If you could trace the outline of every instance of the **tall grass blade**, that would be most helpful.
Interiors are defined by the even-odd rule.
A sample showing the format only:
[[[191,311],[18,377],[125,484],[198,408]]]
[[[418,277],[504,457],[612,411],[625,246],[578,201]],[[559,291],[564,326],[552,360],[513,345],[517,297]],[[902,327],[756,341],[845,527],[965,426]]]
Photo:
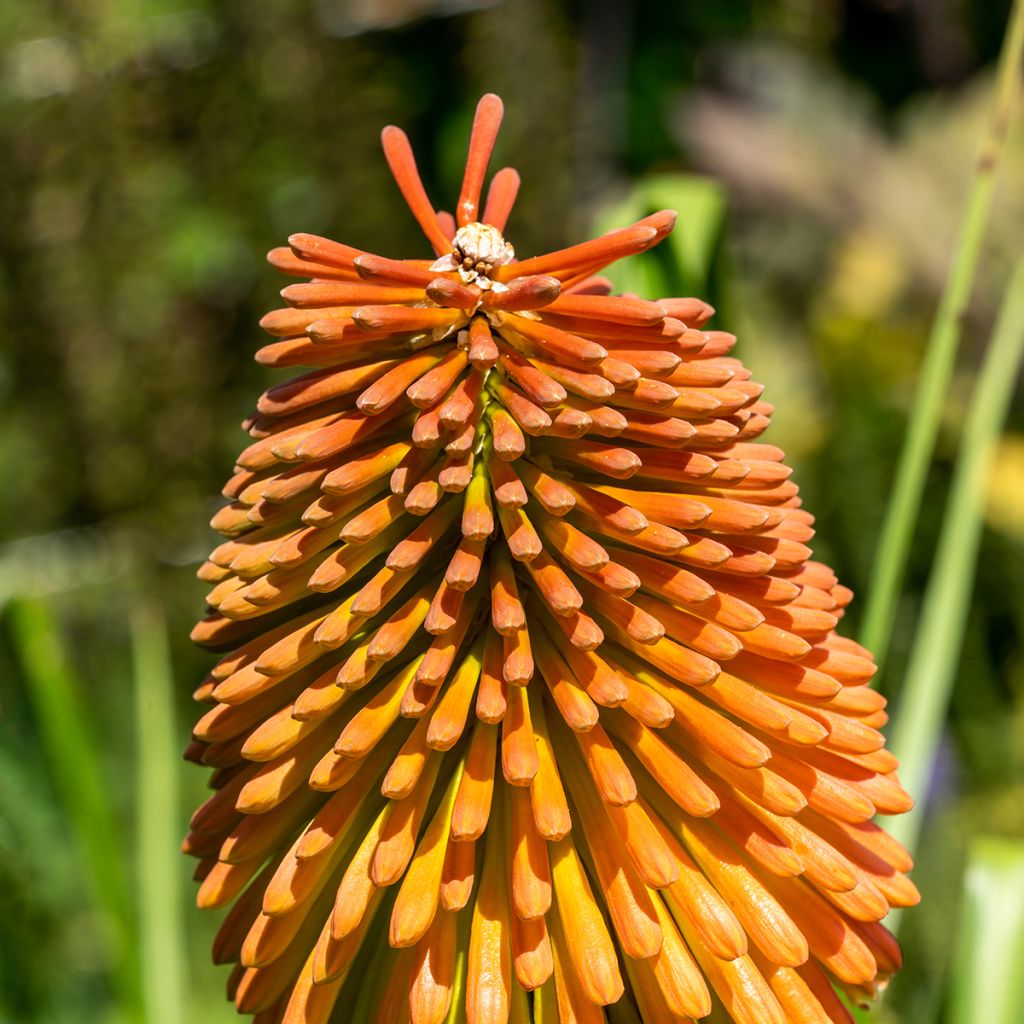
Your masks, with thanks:
[[[965,879],[965,892],[952,980],[948,1024],[975,1024],[983,1019],[986,1024],[1017,1024],[1024,1019],[1024,932],[1024,842],[992,838],[976,839],[970,850]]]
[[[79,683],[70,668],[71,659],[62,642],[59,626],[48,605],[37,599],[22,598],[10,603],[12,638],[56,790],[63,805],[97,905],[104,916],[111,945],[109,957],[114,981],[124,1017],[142,1020],[136,953],[136,935],[124,846],[101,769],[100,747],[93,734]]]
[[[180,800],[177,769],[179,740],[175,726],[172,674],[164,619],[160,611],[149,603],[138,608],[131,619],[135,699],[136,751],[137,901],[142,984],[147,1024],[181,1024],[186,1018],[185,1001],[186,985],[183,868],[178,852]]]
[[[913,851],[919,832],[929,777],[956,674],[972,593],[977,552],[983,527],[983,500],[994,451],[1012,398],[1016,376],[1024,350],[1024,258],[1020,259],[1012,274],[994,332],[972,395],[947,507],[922,610],[921,619],[896,712],[891,737],[892,749],[901,761],[901,780],[906,789],[918,797],[918,806],[912,811],[893,820],[886,828]]]
[[[1022,55],[1024,51],[1024,0],[1015,0],[999,61],[995,91],[989,122],[979,153],[947,282],[929,337],[922,373],[873,564],[871,581],[860,639],[883,667],[892,634],[893,621],[941,415],[962,331],[962,321],[972,292],[978,261],[990,217],[997,170],[1006,133],[1020,89]]]

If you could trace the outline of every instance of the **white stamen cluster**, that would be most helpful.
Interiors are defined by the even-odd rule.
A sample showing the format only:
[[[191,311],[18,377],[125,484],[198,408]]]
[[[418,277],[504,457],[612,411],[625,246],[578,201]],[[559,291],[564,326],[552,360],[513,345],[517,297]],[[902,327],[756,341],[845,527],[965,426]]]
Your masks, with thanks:
[[[452,244],[452,253],[438,259],[430,269],[437,271],[458,271],[463,282],[467,284],[475,283],[484,290],[504,291],[506,286],[490,280],[490,275],[494,268],[511,263],[515,256],[514,248],[494,226],[478,222],[474,222],[461,227],[455,234]]]

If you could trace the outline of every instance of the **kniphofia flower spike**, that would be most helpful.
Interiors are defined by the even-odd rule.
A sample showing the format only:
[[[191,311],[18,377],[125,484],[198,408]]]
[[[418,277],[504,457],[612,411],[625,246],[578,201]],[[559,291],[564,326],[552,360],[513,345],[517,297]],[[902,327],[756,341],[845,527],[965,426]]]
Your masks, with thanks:
[[[613,296],[601,268],[654,246],[675,226],[669,210],[594,240],[518,261],[503,235],[520,180],[512,168],[499,170],[480,199],[503,105],[493,94],[480,100],[455,215],[434,211],[402,130],[385,128],[383,149],[400,190],[434,251],[427,258],[394,260],[302,233],[268,258],[295,282],[261,324],[275,339],[256,355],[264,366],[308,369],[262,395],[214,526],[226,537],[199,571],[212,588],[195,640],[225,653],[195,694],[205,708],[186,756],[213,769],[212,795],[194,816],[184,849],[198,858],[199,905],[230,908],[213,947],[216,961],[233,964],[228,995],[258,1022],[687,1022],[710,1015],[744,1024],[852,1020],[836,989],[855,1000],[874,995],[900,964],[900,950],[880,921],[889,909],[916,903],[908,854],[871,820],[910,807],[881,734],[884,700],[867,684],[875,670],[869,652],[835,632],[851,595],[827,566],[811,560],[812,525],[778,447],[757,441],[772,413],[723,331],[705,328],[713,310],[699,299]]]

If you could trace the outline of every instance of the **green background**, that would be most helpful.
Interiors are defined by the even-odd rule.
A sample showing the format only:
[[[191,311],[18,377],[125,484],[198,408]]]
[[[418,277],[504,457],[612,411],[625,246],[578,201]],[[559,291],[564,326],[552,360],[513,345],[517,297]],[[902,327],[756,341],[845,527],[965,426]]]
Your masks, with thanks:
[[[250,360],[261,339],[256,323],[283,285],[262,259],[293,230],[320,233],[387,255],[422,256],[426,248],[386,172],[377,133],[392,121],[409,130],[431,195],[443,206],[455,201],[472,107],[485,90],[503,95],[507,114],[494,165],[516,165],[524,185],[507,233],[521,256],[571,242],[659,193],[680,208],[679,248],[646,271],[710,298],[778,412],[768,439],[788,448],[807,506],[819,517],[815,551],[863,596],[933,313],[944,284],[1010,5],[989,0],[724,0],[720,3],[517,0],[196,0],[0,0],[0,878],[0,1022],[222,1021],[234,1015],[220,997],[226,974],[207,964],[214,917],[191,910],[190,865],[175,853],[189,810],[202,799],[204,774],[179,762],[193,715],[188,696],[208,662],[186,639],[204,593],[192,572],[214,540],[206,527],[243,436],[236,427],[272,376]],[[1024,411],[1013,408],[984,495],[985,530],[951,707],[933,767],[916,879],[926,902],[901,922],[908,968],[874,1019],[916,1023],[991,1021],[949,976],[992,978],[1024,928],[985,935],[1022,907],[1020,847],[977,837],[1024,838]],[[1018,114],[1011,128],[992,217],[912,551],[882,688],[897,701],[974,378],[1024,226],[1024,139]]]

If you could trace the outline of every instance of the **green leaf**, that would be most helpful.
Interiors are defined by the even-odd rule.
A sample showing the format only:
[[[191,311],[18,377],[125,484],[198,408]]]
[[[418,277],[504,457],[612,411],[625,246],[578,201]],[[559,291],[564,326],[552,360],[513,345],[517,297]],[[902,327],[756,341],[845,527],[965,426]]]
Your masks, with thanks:
[[[679,214],[675,229],[662,244],[646,253],[624,259],[601,273],[612,281],[616,291],[636,293],[648,298],[672,295],[707,295],[712,288],[713,272],[723,233],[726,205],[724,192],[716,182],[695,175],[668,174],[650,177],[637,183],[624,199],[603,208],[595,219],[594,230],[600,233],[623,227],[661,209],[673,209]]]
[[[975,1024],[982,1019],[987,1024],[1017,1024],[1024,1019],[1024,926],[1024,842],[980,837],[974,841],[970,849],[964,883],[964,902],[959,930],[959,939],[952,980],[948,1024]]]
[[[46,602],[25,598],[10,603],[12,638],[57,791],[72,827],[81,860],[91,884],[97,905],[106,916],[111,942],[112,970],[123,1008],[127,1015],[140,1006],[134,919],[124,846],[101,768],[100,744],[96,740],[79,682],[71,670],[72,659],[63,642],[58,623]],[[140,1011],[132,1019],[143,1019]]]
[[[180,1024],[185,1018],[186,971],[183,908],[186,902],[183,885],[184,862],[178,851],[179,833],[178,737],[175,724],[172,675],[164,619],[156,607],[146,604],[138,608],[132,617],[132,646],[134,667],[137,777],[136,800],[138,886],[137,893],[143,996],[148,1024]]]
[[[722,235],[725,221],[726,199],[721,186],[713,180],[697,176],[676,174],[653,177],[642,182],[642,191],[651,209],[674,209],[678,215],[676,227],[665,243],[672,258],[675,277],[672,294],[705,294],[712,277],[712,268]]]

